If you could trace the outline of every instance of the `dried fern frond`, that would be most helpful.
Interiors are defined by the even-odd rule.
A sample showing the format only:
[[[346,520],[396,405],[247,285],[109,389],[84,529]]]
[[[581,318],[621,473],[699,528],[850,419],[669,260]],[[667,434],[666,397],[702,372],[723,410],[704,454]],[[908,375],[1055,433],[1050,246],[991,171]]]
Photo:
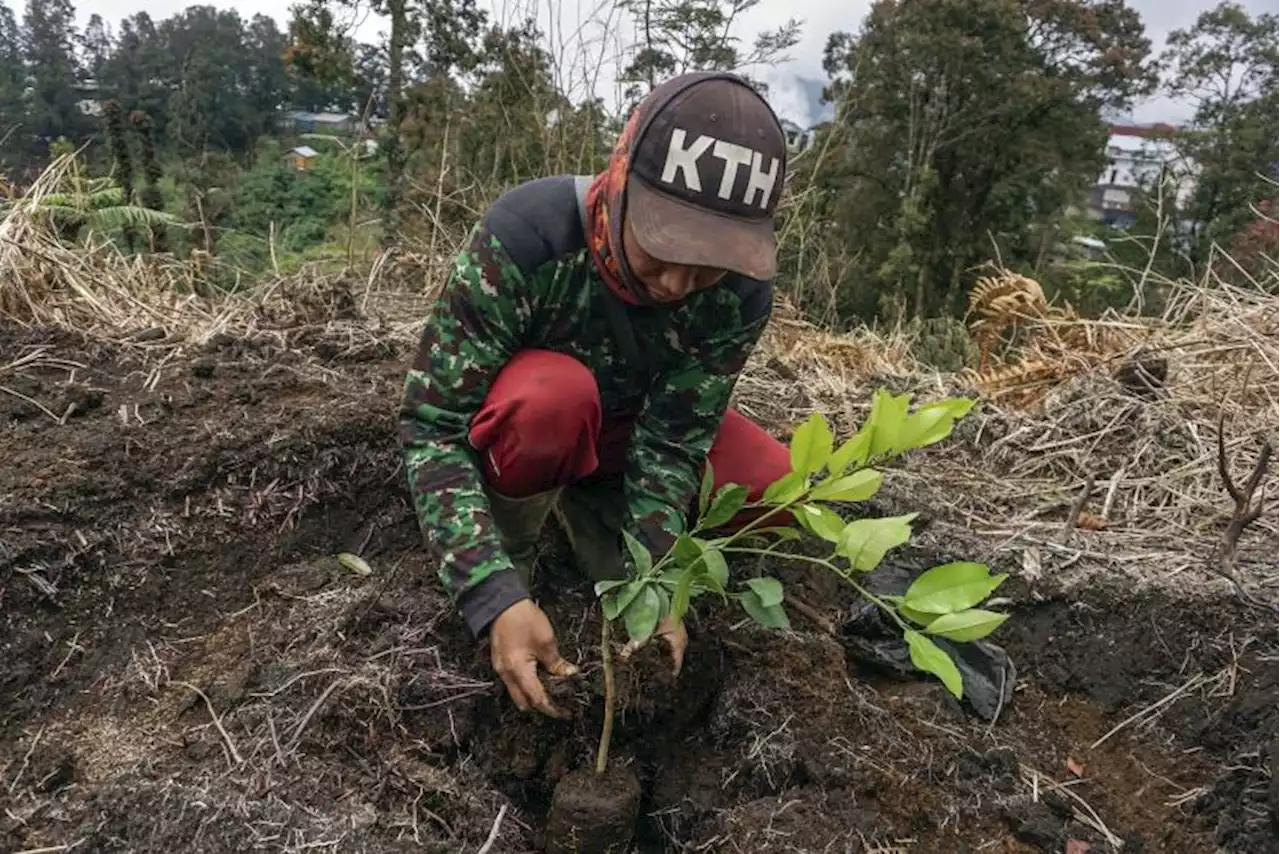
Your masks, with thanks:
[[[1008,326],[1020,319],[1046,316],[1049,307],[1040,284],[1034,280],[1018,274],[1006,271],[999,275],[980,278],[971,291],[968,310],[970,316],[977,316],[990,325],[1001,323]]]

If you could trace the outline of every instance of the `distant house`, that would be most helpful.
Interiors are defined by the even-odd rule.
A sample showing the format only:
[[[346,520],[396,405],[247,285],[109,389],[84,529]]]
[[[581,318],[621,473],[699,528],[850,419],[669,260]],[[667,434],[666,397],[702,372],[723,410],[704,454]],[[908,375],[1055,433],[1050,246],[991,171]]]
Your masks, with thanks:
[[[294,110],[282,113],[278,122],[279,128],[283,131],[298,134],[318,133],[339,136],[349,135],[355,132],[358,126],[358,118],[355,114],[332,112],[317,112]]]
[[[99,87],[95,79],[85,79],[72,84],[75,93],[77,110],[83,115],[97,118],[103,116],[104,110],[99,94]]]
[[[1143,190],[1169,181],[1180,204],[1185,201],[1193,187],[1191,164],[1178,163],[1178,154],[1169,137],[1175,128],[1165,124],[1140,125],[1112,124],[1107,149],[1108,163],[1098,178],[1089,200],[1088,211],[1091,216],[1117,228],[1129,228],[1136,220],[1138,205]]]
[[[797,124],[787,119],[781,119],[780,122],[789,151],[794,154],[808,149],[814,144],[817,128],[802,128]]]
[[[291,167],[299,171],[304,171],[313,167],[315,159],[318,155],[317,151],[309,146],[304,146],[293,147],[286,155],[286,165]]]

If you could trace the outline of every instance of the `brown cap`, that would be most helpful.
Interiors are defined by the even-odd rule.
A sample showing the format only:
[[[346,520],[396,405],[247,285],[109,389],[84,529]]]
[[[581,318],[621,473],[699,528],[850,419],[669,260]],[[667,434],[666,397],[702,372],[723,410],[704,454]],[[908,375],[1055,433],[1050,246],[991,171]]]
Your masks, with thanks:
[[[784,135],[777,117],[765,100],[740,77],[722,72],[692,72],[669,79],[654,89],[638,108],[639,120],[630,143],[625,215],[640,246],[653,257],[669,262],[730,270],[752,278],[770,280],[777,270],[777,249],[773,216],[783,189],[787,152]]]

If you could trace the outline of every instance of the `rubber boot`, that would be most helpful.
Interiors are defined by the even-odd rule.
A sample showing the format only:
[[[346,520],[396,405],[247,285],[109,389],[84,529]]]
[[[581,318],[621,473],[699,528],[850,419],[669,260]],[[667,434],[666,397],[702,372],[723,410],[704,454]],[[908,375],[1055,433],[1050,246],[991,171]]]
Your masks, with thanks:
[[[574,484],[564,488],[554,509],[557,520],[564,530],[580,572],[593,581],[622,579],[626,577],[626,568],[623,557],[621,533],[628,515],[622,478],[611,479],[585,484]]]
[[[538,541],[543,526],[548,515],[556,503],[562,489],[561,487],[522,498],[509,498],[487,489],[491,514],[498,529],[500,542],[527,588],[532,588]]]

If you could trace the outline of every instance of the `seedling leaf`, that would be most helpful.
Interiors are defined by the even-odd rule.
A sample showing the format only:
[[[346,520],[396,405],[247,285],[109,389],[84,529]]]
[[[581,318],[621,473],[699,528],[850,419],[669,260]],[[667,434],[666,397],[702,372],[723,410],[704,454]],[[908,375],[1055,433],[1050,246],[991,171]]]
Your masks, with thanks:
[[[705,515],[709,506],[712,493],[714,486],[714,473],[712,465],[709,459],[704,462],[704,470],[699,492],[699,515]]]
[[[821,413],[815,411],[794,432],[790,445],[790,453],[793,471],[807,475],[819,471],[826,463],[832,454],[833,437],[829,426]]]
[[[862,466],[866,463],[870,452],[872,435],[872,426],[868,420],[856,434],[840,446],[832,455],[828,462],[828,471],[833,475],[841,475],[854,465]]]
[[[908,589],[904,599],[904,604],[918,611],[936,614],[956,613],[972,607],[983,601],[1007,578],[1007,574],[992,576],[986,565],[970,562],[954,562],[935,567],[920,575]]]
[[[938,442],[950,435],[954,427],[955,421],[967,414],[974,404],[973,400],[962,398],[951,398],[922,406],[909,417],[902,433],[902,450],[921,448]]]
[[[652,568],[653,564],[652,557],[649,552],[630,532],[623,530],[623,538],[635,564],[636,571],[640,574],[647,574]]]
[[[673,620],[677,623],[682,621],[689,608],[692,594],[693,573],[685,573],[677,584],[671,597],[670,614]]]
[[[700,575],[700,579],[705,585],[721,593],[728,584],[729,576],[727,564],[722,552],[713,548],[709,548],[703,551],[704,570]]]
[[[679,567],[683,570],[689,570],[699,563],[702,556],[704,546],[699,540],[682,533],[677,538],[672,547],[672,551]]]
[[[765,608],[781,605],[784,597],[783,588],[779,580],[769,577],[749,578],[746,583],[750,590],[755,593],[761,605]]]
[[[957,642],[971,642],[988,636],[1007,620],[1007,614],[977,609],[969,609],[962,611],[937,616],[926,628],[928,634],[941,636]]]
[[[789,620],[781,605],[775,605],[771,607],[764,607],[755,591],[750,589],[739,595],[739,601],[750,618],[760,625],[767,628],[782,629],[790,629]]]
[[[953,696],[958,699],[962,698],[963,684],[961,673],[952,659],[928,637],[913,630],[907,630],[904,635],[909,647],[911,661],[918,669],[936,676],[941,680]]]
[[[746,501],[749,489],[745,486],[734,484],[728,484],[717,492],[709,510],[705,513],[702,523],[702,527],[708,529],[715,528],[728,522],[736,516]]]
[[[907,411],[911,398],[911,394],[894,395],[880,388],[874,393],[872,407],[868,420],[872,426],[869,459],[877,459],[897,453],[903,447],[901,442],[907,415]]]
[[[653,634],[660,617],[661,604],[657,590],[652,586],[646,585],[630,604],[625,613],[625,623],[629,637],[636,644],[643,643]]]
[[[839,543],[845,525],[844,521],[839,515],[827,508],[820,505],[804,504],[792,508],[793,514],[800,523],[810,531],[819,537],[833,543]]]
[[[864,501],[872,497],[879,489],[884,478],[880,472],[870,469],[863,469],[852,474],[837,478],[825,483],[820,484],[809,494],[812,500],[846,501],[851,502]]]
[[[849,560],[855,570],[868,571],[875,569],[889,550],[907,542],[911,534],[910,522],[918,515],[914,513],[903,516],[856,520],[846,525],[836,552]]]
[[[605,618],[611,621],[617,619],[623,612],[627,610],[637,596],[645,586],[644,582],[637,580],[626,582],[624,587],[608,592],[605,596],[602,605]]]
[[[622,579],[620,580],[606,580],[597,582],[594,586],[595,595],[599,597],[616,588],[629,583],[629,579]]]
[[[800,497],[808,485],[808,473],[801,471],[793,471],[771,484],[764,492],[763,497],[766,502],[777,505],[786,504]]]
[[[923,627],[927,627],[940,615],[918,611],[907,606],[899,604],[897,608],[899,615]]]

